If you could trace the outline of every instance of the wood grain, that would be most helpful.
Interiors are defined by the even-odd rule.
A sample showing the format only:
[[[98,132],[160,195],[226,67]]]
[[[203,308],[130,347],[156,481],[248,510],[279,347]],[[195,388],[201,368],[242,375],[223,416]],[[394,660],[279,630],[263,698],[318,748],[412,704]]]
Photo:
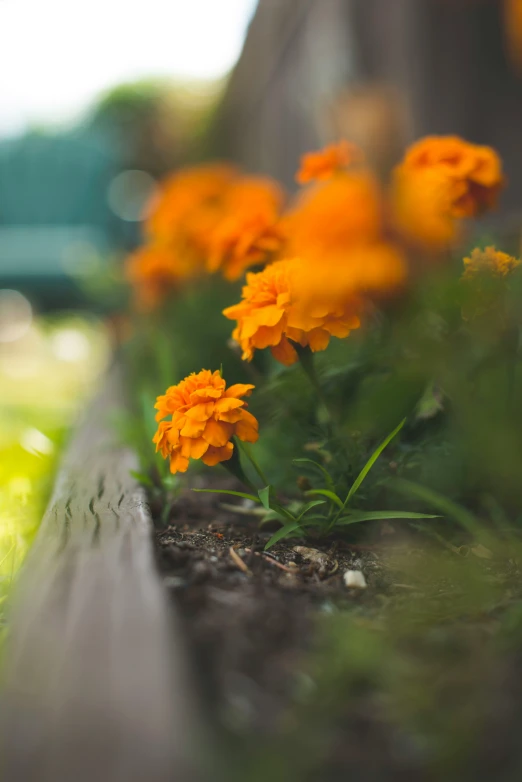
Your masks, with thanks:
[[[143,782],[163,782],[167,780],[194,780],[198,775],[192,761],[191,744],[201,738],[197,735],[180,638],[154,566],[151,541],[151,520],[143,492],[129,473],[138,467],[134,453],[118,444],[111,418],[122,406],[122,379],[117,369],[110,372],[103,391],[93,403],[68,450],[38,536],[21,575],[12,606],[10,637],[6,648],[4,693],[2,701],[3,778],[9,782]]]

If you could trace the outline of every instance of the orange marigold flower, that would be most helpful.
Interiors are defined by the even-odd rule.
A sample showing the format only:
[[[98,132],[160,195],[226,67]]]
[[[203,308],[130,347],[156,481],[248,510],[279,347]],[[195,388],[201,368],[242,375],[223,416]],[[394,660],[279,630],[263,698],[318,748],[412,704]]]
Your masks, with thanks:
[[[403,161],[398,167],[398,172],[403,174],[429,170],[436,170],[447,178],[451,193],[451,216],[457,218],[473,217],[495,206],[499,194],[505,183],[502,171],[502,163],[497,153],[491,147],[475,145],[456,136],[433,136],[424,138],[412,145],[407,152]]]
[[[125,275],[127,280],[132,286],[134,290],[134,296],[137,308],[143,310],[149,310],[159,306],[169,293],[177,286],[184,275],[182,267],[176,263],[176,259],[170,251],[162,246],[146,245],[137,250],[128,257],[125,264]]]
[[[382,227],[382,202],[379,184],[373,175],[365,170],[354,173],[345,173],[325,182],[319,183],[303,192],[299,197],[295,206],[283,219],[282,227],[286,237],[286,252],[289,257],[296,256],[320,260],[329,255],[345,251],[356,244],[369,243],[377,240],[380,235]]]
[[[222,216],[208,240],[208,252],[207,267],[209,271],[221,270],[227,280],[237,280],[247,267],[264,262],[280,248],[282,237],[278,226],[283,198],[283,192],[275,182],[266,178],[245,177],[237,180],[228,190],[222,208]]]
[[[453,212],[453,186],[444,173],[435,168],[413,172],[396,171],[392,185],[391,198],[391,209],[393,221],[400,233],[415,243],[434,250],[440,250],[452,244],[458,236],[460,229],[460,224]]]
[[[247,405],[242,397],[249,396],[255,386],[244,384],[235,384],[226,389],[226,383],[219,371],[202,370],[199,374],[193,373],[176,385],[169,388],[164,395],[159,396],[155,406],[158,411],[156,416],[159,426],[153,441],[164,458],[170,458],[171,473],[186,472],[190,459],[200,459],[210,467],[232,458],[234,446],[230,439],[234,436],[245,442],[256,442],[258,438],[258,420],[246,410]],[[170,420],[162,420],[169,416]]]
[[[478,248],[474,249],[470,257],[463,258],[464,268],[463,279],[471,279],[479,275],[484,274],[492,275],[503,278],[510,274],[516,268],[521,265],[521,261],[505,253],[498,250],[492,246],[488,246],[483,250]]]
[[[345,296],[338,295],[338,274],[329,277],[330,298],[326,296],[320,286],[316,288],[317,278],[311,275],[309,285],[304,282],[306,274],[318,267],[299,259],[280,260],[266,267],[262,272],[247,274],[247,283],[242,290],[242,302],[224,310],[225,317],[238,322],[232,336],[241,346],[244,360],[251,360],[255,350],[270,347],[275,358],[286,366],[297,362],[298,355],[293,342],[303,347],[308,346],[314,352],[326,349],[331,336],[346,338],[352,329],[360,327],[360,315],[363,308],[362,291],[354,285],[348,290],[344,289]]]
[[[226,164],[215,163],[185,168],[168,177],[160,186],[150,205],[148,217],[145,223],[145,231],[155,242],[178,248],[182,252],[192,254],[195,262],[203,263],[206,254],[208,234],[215,226],[220,218],[222,201],[227,189],[238,174],[234,168]]]
[[[296,176],[296,181],[300,184],[305,184],[315,180],[324,180],[329,179],[337,172],[346,168],[356,161],[361,160],[362,154],[357,146],[343,140],[335,144],[329,145],[319,151],[306,154],[301,158],[301,166]]]
[[[359,245],[351,248],[349,252],[336,256],[330,256],[319,264],[310,259],[302,261],[296,269],[293,279],[293,302],[290,320],[293,326],[308,331],[319,317],[325,318],[324,328],[336,336],[342,336],[329,329],[328,318],[333,314],[344,312],[361,318],[372,309],[374,301],[384,299],[394,295],[403,288],[407,275],[407,267],[404,257],[396,247],[386,242],[377,242],[370,245]]]

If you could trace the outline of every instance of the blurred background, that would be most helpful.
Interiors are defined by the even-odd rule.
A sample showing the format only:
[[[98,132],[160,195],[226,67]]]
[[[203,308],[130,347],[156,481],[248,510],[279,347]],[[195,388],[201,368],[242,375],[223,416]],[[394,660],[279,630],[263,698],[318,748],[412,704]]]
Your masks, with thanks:
[[[491,230],[517,240],[522,206],[522,143],[522,12],[520,0],[222,0],[153,0],[131,3],[126,0],[95,0],[83,5],[63,0],[0,0],[0,385],[0,577],[9,584],[46,493],[37,481],[48,473],[57,445],[108,359],[121,324],[117,314],[126,299],[120,276],[121,260],[139,242],[141,222],[158,180],[177,164],[213,157],[227,157],[251,169],[278,177],[290,190],[300,154],[344,136],[361,145],[377,170],[385,177],[409,141],[428,133],[457,133],[476,143],[491,144],[499,151],[512,178]]]

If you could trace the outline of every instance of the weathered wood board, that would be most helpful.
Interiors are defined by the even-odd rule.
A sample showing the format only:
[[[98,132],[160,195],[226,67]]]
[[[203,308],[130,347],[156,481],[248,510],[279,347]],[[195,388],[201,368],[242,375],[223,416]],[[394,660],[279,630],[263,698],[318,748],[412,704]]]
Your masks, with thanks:
[[[122,381],[119,371],[112,370],[101,393],[91,406],[69,448],[36,541],[21,574],[13,601],[4,670],[1,731],[3,778],[7,782],[163,782],[167,780],[194,780],[198,776],[192,762],[191,743],[201,739],[195,731],[186,667],[171,608],[166,603],[152,557],[151,520],[143,492],[129,473],[137,467],[135,455],[118,443],[110,418],[122,405]]]

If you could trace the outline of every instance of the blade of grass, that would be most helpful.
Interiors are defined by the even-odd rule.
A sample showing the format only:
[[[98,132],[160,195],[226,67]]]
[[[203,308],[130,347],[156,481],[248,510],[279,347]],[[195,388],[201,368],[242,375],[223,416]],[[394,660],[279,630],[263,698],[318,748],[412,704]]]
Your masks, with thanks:
[[[344,509],[344,505],[342,501],[335,492],[324,489],[313,489],[305,492],[306,496],[313,496],[318,495],[326,497],[330,500],[341,509]]]
[[[335,486],[333,480],[327,470],[323,466],[311,459],[305,458],[292,459],[292,464],[308,464],[313,466],[317,468],[323,475],[325,479],[328,489],[335,493]]]
[[[202,493],[211,493],[231,495],[249,499],[257,503],[261,504],[261,500],[254,495],[246,493],[229,490],[209,489],[192,489],[192,491]]]
[[[405,424],[406,419],[403,419],[401,422],[374,451],[354,482],[351,487],[344,503],[343,508],[348,504],[351,498],[357,491],[375,463],[383,451],[399,432]]]
[[[367,512],[355,513],[340,519],[336,522],[336,526],[344,526],[357,523],[374,520],[409,519],[428,519],[441,518],[437,515],[403,511],[375,511],[373,512]]]
[[[453,519],[467,531],[475,537],[481,537],[488,540],[491,544],[496,539],[485,528],[473,513],[470,512],[458,504],[434,490],[408,480],[396,478],[385,482],[392,489],[400,493],[404,496],[415,497],[427,503]]]

